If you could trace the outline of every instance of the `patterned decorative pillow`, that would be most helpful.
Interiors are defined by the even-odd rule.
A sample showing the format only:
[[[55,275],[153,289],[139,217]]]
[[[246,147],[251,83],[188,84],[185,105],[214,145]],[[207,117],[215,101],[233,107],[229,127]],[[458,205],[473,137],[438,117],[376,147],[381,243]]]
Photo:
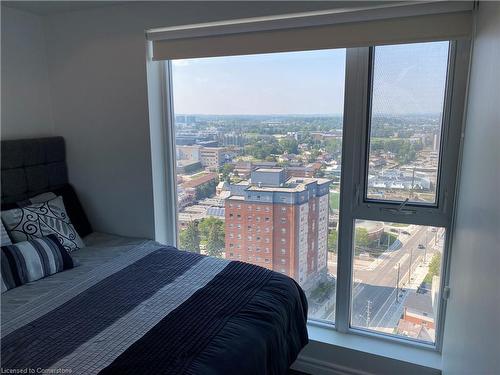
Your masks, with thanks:
[[[52,235],[1,247],[1,292],[3,293],[8,290],[19,286],[76,266],[75,262],[65,249],[61,245],[56,235]]]
[[[3,222],[0,221],[1,227],[1,246],[9,245],[12,244],[12,243],[3,223]]]
[[[1,213],[3,221],[12,239],[16,242],[24,241],[49,235],[50,234],[55,234],[62,246],[69,252],[85,246],[74,227],[71,223],[65,209],[62,197],[59,196],[54,199],[44,202],[32,204],[21,208],[8,210]]]

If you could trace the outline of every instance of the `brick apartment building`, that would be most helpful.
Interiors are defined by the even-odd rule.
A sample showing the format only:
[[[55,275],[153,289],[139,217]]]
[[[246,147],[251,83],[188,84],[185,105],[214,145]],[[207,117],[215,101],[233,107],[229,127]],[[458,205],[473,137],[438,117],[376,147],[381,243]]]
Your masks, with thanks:
[[[250,184],[243,189],[231,189],[231,195],[225,201],[226,258],[253,263],[285,274],[292,277],[302,285],[306,285],[318,275],[327,270],[327,245],[330,180],[321,178],[301,178],[293,177],[286,180],[286,171],[281,168],[260,168],[252,171]]]

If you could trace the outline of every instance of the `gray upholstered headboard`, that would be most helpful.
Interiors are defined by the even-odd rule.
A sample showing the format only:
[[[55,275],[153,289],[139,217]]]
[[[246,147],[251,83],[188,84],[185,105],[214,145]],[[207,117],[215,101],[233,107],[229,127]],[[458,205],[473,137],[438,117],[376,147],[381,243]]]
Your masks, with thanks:
[[[1,201],[2,205],[18,202],[40,193],[51,191],[68,183],[68,177],[65,153],[65,143],[63,137],[50,137],[43,138],[12,140],[1,140]]]

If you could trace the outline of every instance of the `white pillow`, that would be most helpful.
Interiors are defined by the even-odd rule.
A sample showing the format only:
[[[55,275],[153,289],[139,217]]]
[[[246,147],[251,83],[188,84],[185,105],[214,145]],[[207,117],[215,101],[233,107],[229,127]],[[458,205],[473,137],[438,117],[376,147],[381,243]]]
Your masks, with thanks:
[[[49,235],[54,233],[63,247],[69,252],[85,246],[74,227],[71,223],[65,209],[62,197],[60,196],[46,202],[36,203],[20,208],[4,211],[1,213],[3,221],[12,238],[16,242],[25,241]]]

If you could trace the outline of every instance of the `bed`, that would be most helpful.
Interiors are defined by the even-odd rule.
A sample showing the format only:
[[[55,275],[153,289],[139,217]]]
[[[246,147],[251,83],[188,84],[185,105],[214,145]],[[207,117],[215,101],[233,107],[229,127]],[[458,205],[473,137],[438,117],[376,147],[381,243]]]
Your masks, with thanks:
[[[303,291],[291,278],[254,265],[185,252],[149,240],[120,237],[91,232],[84,239],[86,247],[70,253],[80,266],[2,293],[2,320],[1,329],[2,369],[46,369],[51,373],[118,374],[286,374],[291,364],[308,341],[306,325],[307,304]],[[2,142],[2,206],[11,205],[36,193],[60,189],[68,183],[63,139],[58,137],[25,141]],[[30,175],[33,170],[38,171],[36,176]]]

